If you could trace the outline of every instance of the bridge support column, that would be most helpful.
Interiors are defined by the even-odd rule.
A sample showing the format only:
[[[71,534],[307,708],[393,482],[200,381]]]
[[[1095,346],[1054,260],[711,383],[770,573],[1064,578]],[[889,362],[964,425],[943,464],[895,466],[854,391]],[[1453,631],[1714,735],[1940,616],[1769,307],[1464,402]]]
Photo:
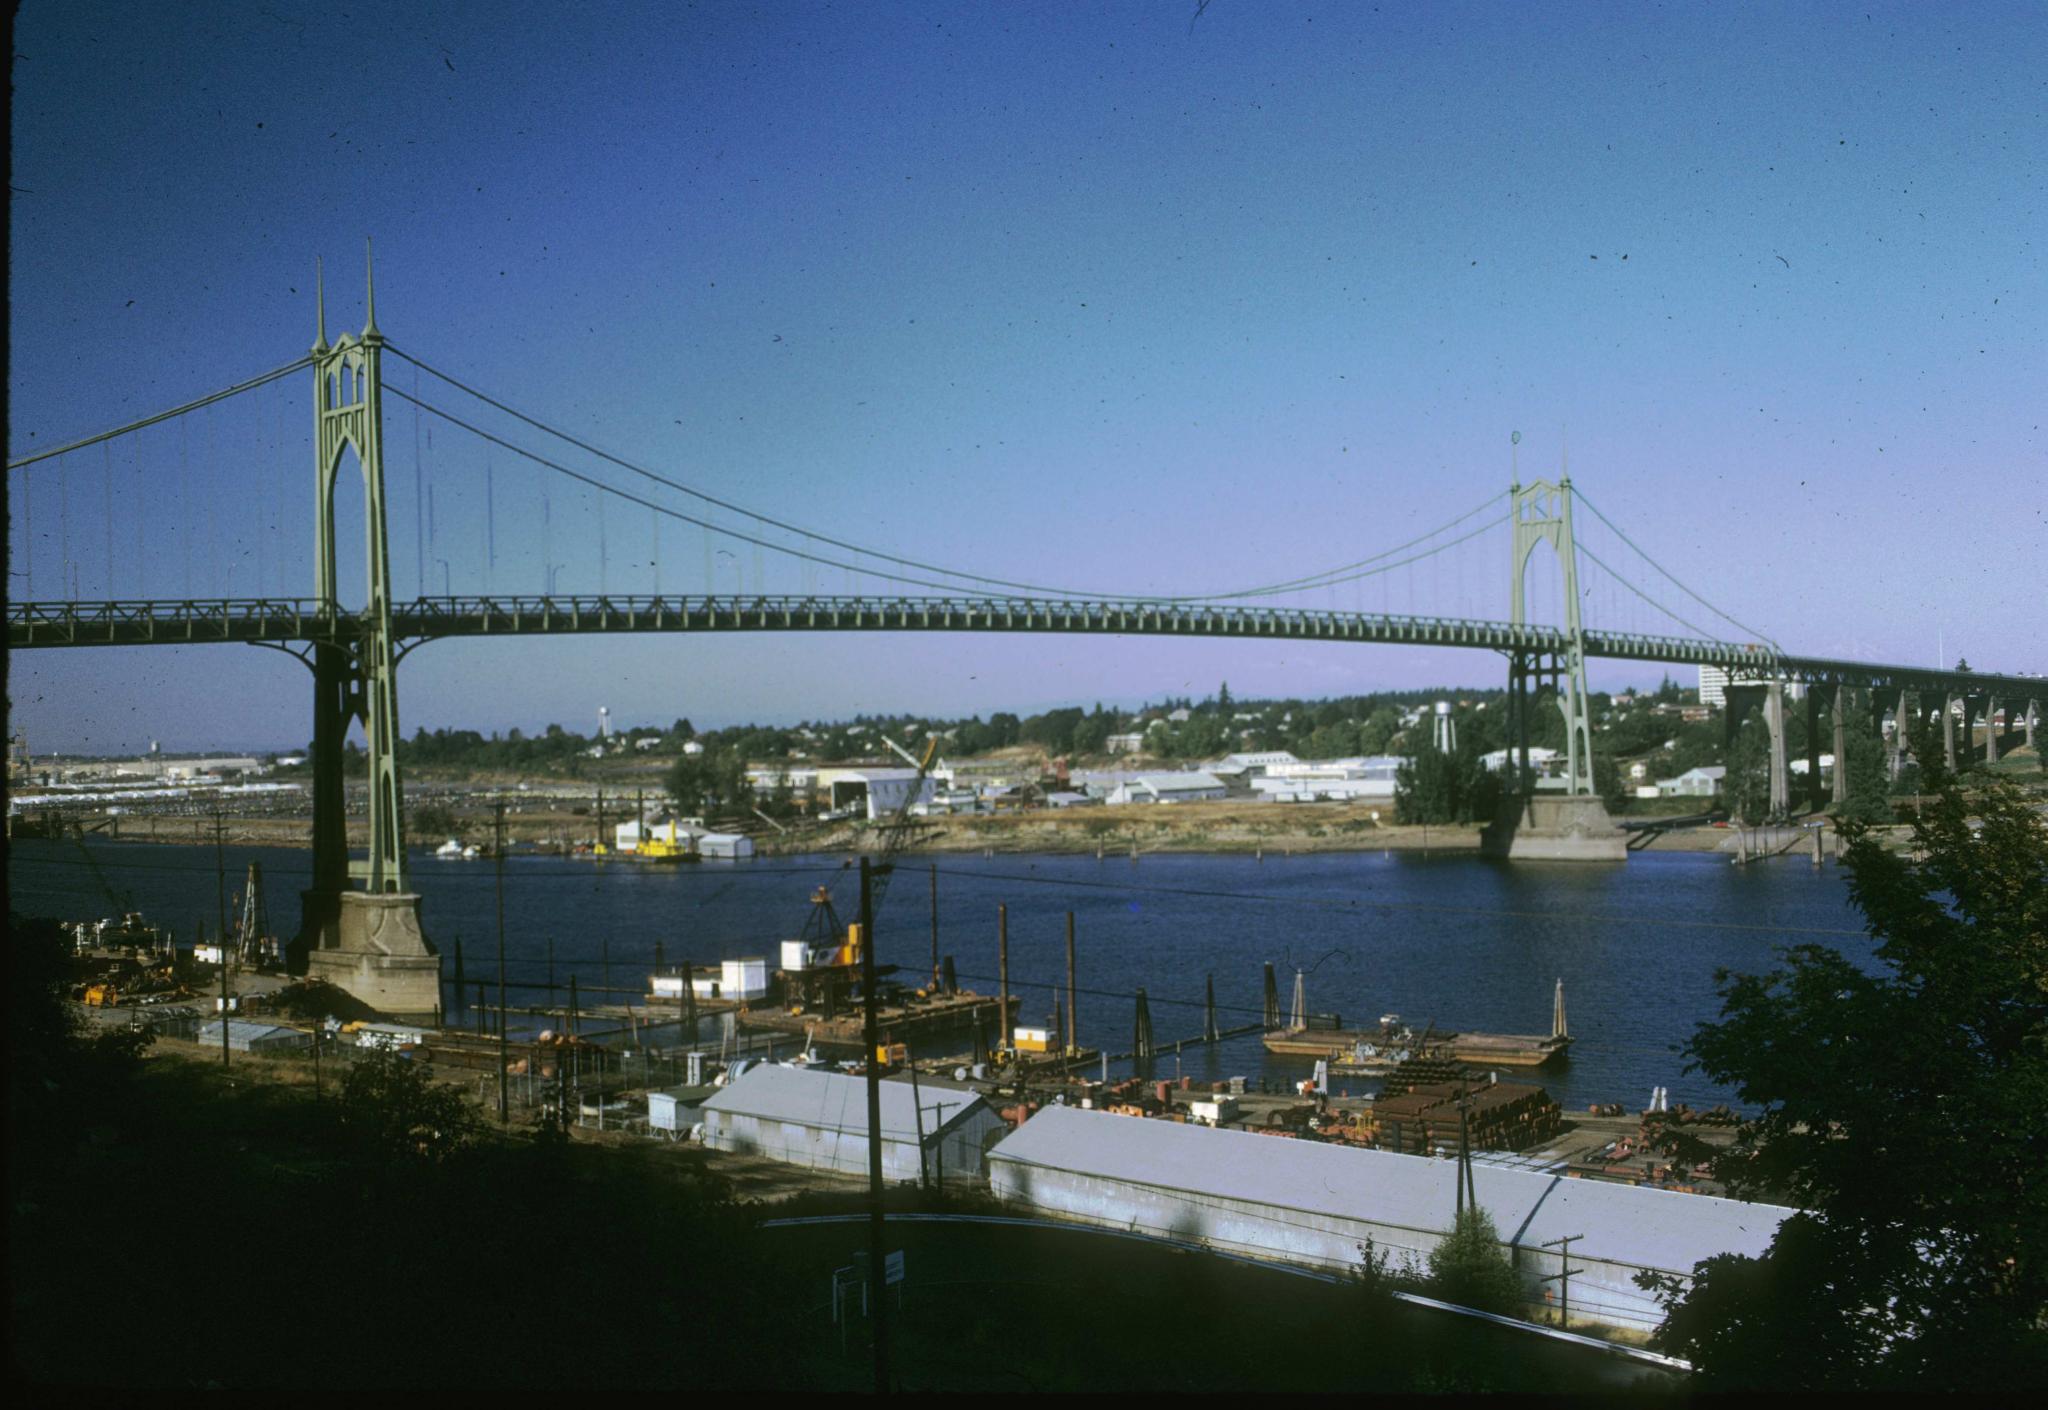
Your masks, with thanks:
[[[1965,695],[1962,699],[1963,710],[1960,755],[1964,767],[1970,767],[1976,763],[1975,729],[1980,703],[1980,697]]]
[[[1986,749],[1985,762],[1987,766],[1996,764],[1999,760],[1998,725],[1998,712],[1999,702],[1996,697],[1988,697],[1985,717],[1986,723]]]
[[[1847,800],[1847,773],[1846,764],[1847,740],[1848,687],[1838,684],[1834,693],[1832,713],[1832,741],[1834,760],[1831,794],[1832,801],[1838,805]]]
[[[313,735],[309,759],[312,775],[312,885],[302,892],[301,932],[288,953],[288,967],[293,974],[306,974],[309,953],[333,948],[339,943],[340,903],[348,884],[344,758],[344,740],[352,711],[350,701],[350,664],[344,648],[322,643],[311,650],[314,685]]]
[[[2036,732],[2038,709],[2038,702],[2030,699],[2024,719],[2025,743],[2029,749],[2037,749]]]
[[[1942,726],[1945,762],[1946,769],[1952,773],[1956,770],[1957,763],[1954,722],[1954,708],[1957,700],[1952,694],[1944,695],[1942,710]]]
[[[1826,800],[1820,760],[1821,756],[1819,728],[1819,692],[1815,685],[1808,683],[1804,691],[1807,770],[1807,811],[1817,813],[1823,810]]]
[[[1773,681],[1768,685],[1765,700],[1765,717],[1770,747],[1770,770],[1768,800],[1769,815],[1773,821],[1782,821],[1789,812],[1789,765],[1785,724],[1785,704],[1783,682]]]
[[[1895,782],[1899,778],[1903,770],[1908,739],[1906,723],[1907,717],[1907,693],[1901,689],[1892,717],[1893,727],[1888,752],[1888,777]]]

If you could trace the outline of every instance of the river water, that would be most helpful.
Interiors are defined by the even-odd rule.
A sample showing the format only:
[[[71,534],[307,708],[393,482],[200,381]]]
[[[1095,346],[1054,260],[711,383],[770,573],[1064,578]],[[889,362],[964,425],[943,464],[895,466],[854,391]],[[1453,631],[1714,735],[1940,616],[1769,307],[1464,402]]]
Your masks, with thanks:
[[[1464,855],[1365,852],[1254,856],[1181,854],[1099,860],[1090,855],[913,856],[901,863],[878,919],[878,959],[916,975],[930,965],[932,865],[936,864],[941,953],[952,955],[964,986],[995,992],[997,904],[1008,905],[1012,990],[1023,997],[1019,1023],[1045,1024],[1054,983],[1064,983],[1064,913],[1076,914],[1082,1043],[1120,1053],[1131,1048],[1135,990],[1145,987],[1158,1042],[1200,1033],[1205,976],[1213,975],[1222,1028],[1259,1020],[1265,962],[1277,968],[1284,1013],[1297,965],[1307,970],[1308,1008],[1363,1025],[1394,1011],[1419,1028],[1548,1033],[1553,981],[1563,979],[1574,1043],[1568,1062],[1537,1077],[1567,1107],[1614,1100],[1638,1109],[1656,1084],[1695,1106],[1735,1098],[1684,1069],[1678,1050],[1698,1022],[1716,1016],[1715,970],[1764,971],[1784,945],[1821,942],[1866,965],[1871,952],[1839,869],[1788,858],[1739,868],[1710,853],[1643,853],[1615,866],[1502,864]],[[668,866],[515,855],[505,866],[505,927],[512,1003],[542,1003],[552,941],[556,982],[575,976],[588,1002],[609,975],[612,986],[641,993],[659,941],[669,961],[776,956],[804,923],[813,886],[829,882],[842,920],[857,913],[857,884],[841,856]],[[218,883],[212,848],[95,841],[87,844],[109,881],[188,945],[201,918],[214,931]],[[411,867],[428,933],[451,959],[459,939],[469,980],[495,976],[495,870],[491,864],[416,858]],[[113,908],[74,843],[25,839],[9,853],[10,908],[22,914],[96,918]],[[227,847],[230,907],[252,859],[262,864],[275,929],[292,933],[311,858],[301,849]],[[1159,1061],[1159,1076],[1298,1078],[1307,1064],[1267,1057],[1255,1034]],[[1338,1090],[1369,1090],[1369,1079],[1337,1079]]]

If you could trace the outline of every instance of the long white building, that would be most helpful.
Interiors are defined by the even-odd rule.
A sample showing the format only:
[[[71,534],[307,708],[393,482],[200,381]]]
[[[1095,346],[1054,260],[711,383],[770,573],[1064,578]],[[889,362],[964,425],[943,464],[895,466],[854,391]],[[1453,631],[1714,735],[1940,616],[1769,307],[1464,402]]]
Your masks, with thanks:
[[[1081,1221],[1183,1239],[1225,1251],[1320,1267],[1355,1269],[1367,1238],[1399,1262],[1406,1256],[1425,1267],[1428,1254],[1451,1229],[1456,1203],[1457,1162],[1053,1106],[1039,1112],[989,1153],[990,1187],[1004,1201]],[[1662,1321],[1662,1308],[1633,1281],[1639,1271],[1667,1273],[1689,1283],[1696,1263],[1719,1254],[1761,1255],[1791,1209],[1474,1163],[1477,1202],[1489,1213],[1532,1302],[1541,1302],[1544,1280],[1561,1272],[1558,1251],[1541,1245],[1570,1234],[1583,1236],[1571,1245],[1573,1316],[1614,1326],[1651,1330]]]

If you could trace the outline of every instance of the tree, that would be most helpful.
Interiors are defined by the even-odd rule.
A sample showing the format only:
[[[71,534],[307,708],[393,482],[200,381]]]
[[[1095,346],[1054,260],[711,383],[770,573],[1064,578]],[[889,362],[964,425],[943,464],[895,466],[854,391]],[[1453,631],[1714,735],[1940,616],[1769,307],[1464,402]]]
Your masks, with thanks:
[[[1429,1254],[1429,1294],[1446,1302],[1503,1315],[1518,1314],[1523,1297],[1520,1279],[1501,1247],[1496,1227],[1485,1210],[1473,1207],[1456,1216],[1454,1228]]]
[[[434,1082],[425,1067],[389,1050],[373,1050],[369,1056],[357,1059],[343,1083],[338,1103],[338,1121],[359,1155],[373,1163],[412,1163],[439,1164],[474,1144],[482,1126],[476,1108],[459,1089]]]
[[[458,837],[462,831],[460,822],[447,804],[429,802],[415,805],[411,810],[408,831],[415,840],[423,841],[436,837],[451,838]]]
[[[1764,821],[1769,809],[1771,753],[1767,727],[1760,719],[1750,718],[1741,726],[1728,752],[1727,772],[1724,778],[1724,797],[1730,813],[1745,824],[1754,826]]]
[[[1797,1205],[1760,1258],[1728,1255],[1698,1264],[1690,1290],[1662,1284],[1669,1313],[1656,1345],[1693,1361],[1706,1387],[1992,1389],[2048,1384],[2043,1312],[2048,1305],[2048,1184],[2040,1175],[2048,1138],[2048,825],[2008,782],[1956,779],[1936,756],[1922,761],[1933,800],[1913,822],[1911,851],[1894,854],[1854,819],[1843,823],[1851,895],[1876,943],[1871,967],[1821,945],[1800,945],[1783,952],[1784,967],[1762,976],[1721,974],[1722,1020],[1701,1025],[1688,1047],[1691,1064],[1759,1110],[1712,1166],[1738,1194],[1770,1192]],[[1666,1146],[1683,1157],[1698,1150],[1674,1135]]]
[[[1845,723],[1845,759],[1837,761],[1837,768],[1844,769],[1844,800],[1836,809],[1838,818],[1873,823],[1890,821],[1891,809],[1887,800],[1891,782],[1883,744],[1867,721],[1853,717]]]
[[[1383,755],[1400,727],[1398,712],[1391,707],[1382,705],[1374,709],[1359,728],[1359,748],[1362,753],[1369,756]]]

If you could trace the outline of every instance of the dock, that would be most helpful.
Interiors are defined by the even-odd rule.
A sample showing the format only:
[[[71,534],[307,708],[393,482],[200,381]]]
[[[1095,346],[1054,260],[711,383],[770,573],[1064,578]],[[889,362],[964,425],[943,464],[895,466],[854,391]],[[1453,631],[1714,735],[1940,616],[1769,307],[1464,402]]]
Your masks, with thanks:
[[[883,1007],[878,1016],[878,1031],[883,1041],[913,1045],[977,1031],[1000,1033],[1004,1025],[998,998],[965,991]],[[864,1048],[864,1018],[858,1006],[829,1019],[812,1012],[792,1013],[784,1006],[744,1009],[736,1020],[742,1028],[808,1038],[815,1047],[861,1052]],[[1021,999],[1010,997],[1010,1015],[1013,1019]]]

